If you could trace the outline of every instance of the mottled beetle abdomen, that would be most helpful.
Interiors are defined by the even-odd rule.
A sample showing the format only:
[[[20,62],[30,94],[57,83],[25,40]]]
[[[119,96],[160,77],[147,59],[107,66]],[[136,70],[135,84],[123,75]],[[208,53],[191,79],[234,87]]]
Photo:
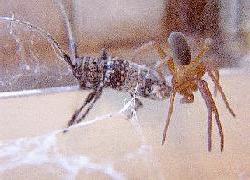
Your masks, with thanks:
[[[103,82],[104,66],[103,60],[99,58],[89,57],[83,57],[77,59],[76,64],[73,68],[74,69],[73,71],[74,75],[77,79],[82,89],[95,89]]]
[[[132,94],[136,93],[139,96],[152,99],[156,99],[160,100],[169,97],[171,90],[172,90],[170,85],[167,85],[166,81],[159,76],[158,72],[149,68],[145,66],[139,65],[125,60],[113,58],[110,56],[105,59],[99,58],[93,58],[89,57],[79,58],[74,68],[74,75],[78,80],[82,89],[96,89],[101,83],[105,87],[112,88],[112,89],[131,93]]]

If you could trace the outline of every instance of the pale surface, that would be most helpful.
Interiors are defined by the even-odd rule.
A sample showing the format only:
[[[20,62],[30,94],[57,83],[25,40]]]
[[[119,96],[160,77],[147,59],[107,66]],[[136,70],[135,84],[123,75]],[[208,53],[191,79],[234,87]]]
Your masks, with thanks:
[[[219,141],[217,127],[213,126],[213,148],[211,154],[207,150],[207,112],[203,101],[198,93],[195,94],[195,103],[181,106],[177,100],[167,137],[166,145],[161,146],[161,137],[164,123],[167,113],[168,101],[159,102],[143,99],[144,107],[138,111],[138,120],[141,127],[137,129],[122,115],[104,119],[84,127],[73,129],[68,134],[57,133],[56,146],[60,153],[56,158],[57,160],[74,156],[78,161],[82,158],[88,158],[88,162],[82,165],[80,171],[76,170],[75,174],[62,168],[61,163],[44,163],[38,164],[38,160],[42,162],[38,152],[32,155],[33,161],[16,167],[1,171],[6,165],[20,161],[20,159],[12,159],[28,152],[34,147],[23,147],[17,151],[9,151],[10,155],[4,155],[3,143],[12,144],[8,141],[27,136],[29,141],[36,136],[40,136],[64,127],[74,111],[82,102],[87,92],[83,91],[52,94],[0,100],[0,175],[1,179],[75,179],[91,179],[95,178],[102,179],[215,179],[250,179],[250,145],[249,104],[250,100],[249,89],[249,73],[233,71],[222,76],[222,85],[237,116],[235,120],[226,109],[219,95],[216,99],[225,135],[225,148],[222,154],[219,149]],[[115,113],[123,107],[123,100],[127,95],[108,89],[86,119],[90,120],[108,113]],[[43,147],[42,142],[33,146]],[[140,135],[141,128],[143,136]]]

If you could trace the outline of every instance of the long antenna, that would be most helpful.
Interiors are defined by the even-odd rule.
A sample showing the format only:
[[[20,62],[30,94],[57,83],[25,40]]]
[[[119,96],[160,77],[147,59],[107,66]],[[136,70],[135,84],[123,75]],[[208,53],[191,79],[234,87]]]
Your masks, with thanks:
[[[69,44],[70,58],[72,62],[72,65],[75,65],[76,63],[76,58],[78,57],[77,52],[77,48],[75,39],[74,34],[72,30],[72,21],[70,21],[65,9],[64,5],[63,4],[62,0],[54,0],[54,1],[58,6],[64,22],[65,28],[67,32],[69,41]]]
[[[70,58],[67,54],[60,46],[56,40],[52,37],[52,35],[43,29],[34,25],[29,22],[20,20],[15,18],[14,16],[10,17],[6,17],[0,16],[0,20],[5,21],[12,22],[17,24],[24,25],[29,29],[38,33],[49,41],[53,46],[52,46],[57,55],[64,60],[70,65],[72,66],[72,63]]]

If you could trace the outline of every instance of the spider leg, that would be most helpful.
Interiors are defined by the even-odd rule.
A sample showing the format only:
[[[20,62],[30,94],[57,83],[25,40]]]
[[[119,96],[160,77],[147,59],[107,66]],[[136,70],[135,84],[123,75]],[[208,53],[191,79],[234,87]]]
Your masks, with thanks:
[[[208,140],[208,151],[210,152],[212,148],[212,109],[210,108],[208,108],[208,128],[207,126],[208,130],[207,128],[208,138],[207,136]]]
[[[155,48],[161,60],[159,64],[157,65],[156,66],[156,70],[159,74],[161,77],[162,78],[164,79],[163,71],[163,67],[165,63],[166,63],[170,72],[173,76],[175,76],[177,72],[176,73],[176,68],[172,57],[171,57],[167,59],[166,60],[167,55],[164,51],[159,44],[155,43],[154,46],[154,50]]]
[[[148,49],[152,49],[156,51],[159,56],[161,60],[156,62],[155,66],[154,67],[154,68],[158,73],[160,77],[160,78],[164,80],[164,78],[163,69],[165,62],[166,64],[165,59],[167,55],[166,54],[159,44],[160,43],[158,43],[154,41],[150,41],[150,42],[144,44],[140,47],[136,49],[134,54],[132,60],[135,59],[136,55],[137,55],[143,52]]]
[[[211,78],[218,90],[221,94],[223,100],[226,106],[226,107],[229,111],[234,118],[236,116],[229,104],[229,103],[224,92],[223,91],[221,86],[219,82],[216,78],[209,69],[208,72],[208,74]]]
[[[218,83],[220,78],[219,70],[218,69],[214,69],[214,75],[217,81]],[[214,87],[214,96],[217,96],[217,92],[218,90],[216,84]]]
[[[158,43],[154,41],[150,41],[150,42],[144,44],[138,48],[136,49],[135,50],[134,54],[132,59],[135,59],[136,55],[137,55],[143,52],[148,50],[149,49],[155,49],[159,55],[161,59],[163,59],[167,56],[166,55],[164,51],[160,46],[159,43]]]
[[[198,88],[201,93],[202,97],[204,100],[206,104],[208,111],[208,151],[211,151],[212,137],[211,139],[212,133],[212,114],[214,111],[217,126],[218,126],[220,138],[221,140],[221,151],[223,150],[224,144],[224,138],[223,131],[221,123],[219,119],[219,114],[211,93],[208,87],[208,86],[207,82],[203,80],[199,80],[198,83]]]
[[[174,100],[176,93],[175,91],[171,94],[170,101],[170,107],[169,105],[168,115],[165,125],[163,132],[162,145],[164,144],[166,139],[166,135],[170,121],[172,113],[173,113]]]
[[[222,153],[224,146],[224,136],[222,127],[221,123],[219,119],[219,114],[217,110],[217,109],[214,110],[216,123],[217,124],[220,136],[221,140],[221,145],[220,143],[221,146],[220,148]]]
[[[215,64],[211,63],[212,62],[214,61],[210,59],[206,62],[204,62],[206,69],[206,70],[211,72],[214,76],[217,81],[218,83],[220,79],[220,76],[218,68]],[[218,89],[216,85],[214,85],[214,93],[213,91],[214,96],[217,96]]]

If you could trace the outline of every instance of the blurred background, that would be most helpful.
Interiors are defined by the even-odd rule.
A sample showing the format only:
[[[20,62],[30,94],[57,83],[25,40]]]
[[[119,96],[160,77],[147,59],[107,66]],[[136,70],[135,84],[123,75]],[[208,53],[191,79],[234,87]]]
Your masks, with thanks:
[[[180,0],[125,0],[108,0],[104,1],[100,0],[76,0],[72,1],[63,1],[70,19],[72,21],[79,49],[78,51],[81,56],[92,55],[98,56],[101,49],[104,47],[114,56],[118,56],[125,59],[131,60],[134,55],[135,49],[150,41],[156,41],[166,46],[166,40],[171,31],[180,31],[186,34],[194,52],[198,51],[205,38],[213,38],[213,44],[208,56],[212,63],[221,67],[231,68],[239,66],[239,63],[245,56],[249,50],[250,45],[250,2],[246,0],[188,0],[184,1]],[[27,27],[0,21],[0,87],[1,91],[6,91],[20,89],[20,84],[15,84],[15,80],[21,82],[29,89],[54,86],[60,86],[76,84],[65,63],[57,59],[47,40],[41,37],[36,33],[30,31]],[[55,0],[46,0],[42,1],[32,0],[25,0],[21,1],[15,0],[0,0],[0,15],[10,17],[13,15],[18,19],[27,21],[46,30],[57,40],[62,47],[66,50],[68,41],[62,16]],[[144,54],[133,59],[138,63],[147,64],[154,63],[158,58],[155,54],[151,57],[153,50],[149,48]],[[33,84],[29,81],[33,78]]]

